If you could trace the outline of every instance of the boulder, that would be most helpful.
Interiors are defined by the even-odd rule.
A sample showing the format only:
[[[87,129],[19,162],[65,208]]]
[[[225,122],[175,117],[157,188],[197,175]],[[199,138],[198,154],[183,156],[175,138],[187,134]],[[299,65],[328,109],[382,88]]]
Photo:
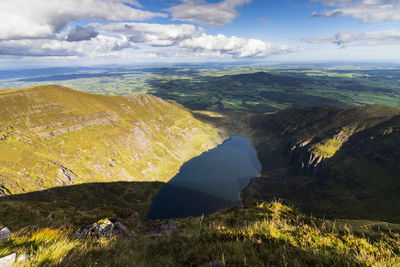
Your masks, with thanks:
[[[91,236],[111,238],[113,236],[121,236],[132,237],[130,232],[129,231],[126,226],[116,220],[112,219],[107,219],[99,221],[99,222],[84,226],[79,229],[76,234],[78,238],[83,238],[87,236]]]
[[[11,235],[12,235],[11,231],[6,227],[0,230],[0,242],[9,240],[10,238],[11,240]]]
[[[150,230],[150,234],[157,234],[161,233],[162,234],[166,234],[171,233],[176,231],[177,229],[176,223],[172,220],[169,220],[165,222],[161,224],[160,224],[157,226],[151,231]]]
[[[10,267],[15,263],[16,257],[16,253],[13,253],[13,254],[0,258],[0,266],[3,267]]]
[[[23,254],[22,254],[19,256],[18,257],[16,261],[18,262],[22,261],[26,261],[29,260],[29,255],[25,253]]]

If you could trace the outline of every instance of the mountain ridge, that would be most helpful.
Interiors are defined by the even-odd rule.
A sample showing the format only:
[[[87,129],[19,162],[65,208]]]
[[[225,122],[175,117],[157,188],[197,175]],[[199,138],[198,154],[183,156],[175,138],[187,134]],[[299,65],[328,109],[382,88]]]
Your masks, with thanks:
[[[3,91],[0,95],[0,104],[3,108],[0,112],[0,163],[0,184],[3,192],[20,193],[44,189],[56,186],[87,182],[128,181],[166,181],[174,176],[182,163],[221,142],[220,132],[209,124],[197,120],[189,111],[151,95],[132,95],[110,96],[90,94],[59,86],[50,85],[10,91]]]
[[[400,153],[399,149],[400,141],[398,133],[400,129],[400,108],[381,105],[375,105],[350,109],[328,107],[296,107],[273,114],[255,117],[252,122],[253,138],[264,170],[259,178],[254,178],[243,193],[244,199],[254,199],[270,200],[275,198],[283,199],[307,212],[337,218],[351,218],[376,219],[396,222],[400,221],[400,200],[397,196],[400,191],[396,183],[400,178]]]

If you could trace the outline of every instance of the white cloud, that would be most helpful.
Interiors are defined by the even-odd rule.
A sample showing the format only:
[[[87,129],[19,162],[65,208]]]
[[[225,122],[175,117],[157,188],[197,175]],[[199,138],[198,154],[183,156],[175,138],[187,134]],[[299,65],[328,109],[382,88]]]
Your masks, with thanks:
[[[229,55],[233,57],[239,58],[254,57],[265,57],[272,54],[279,53],[284,53],[294,51],[295,49],[284,46],[275,45],[273,44],[264,42],[260,40],[254,39],[250,39],[240,38],[235,36],[231,37],[228,37],[222,34],[214,35],[208,35],[204,33],[201,36],[188,39],[183,41],[178,45],[182,48],[186,48],[191,49],[195,51],[204,51],[211,52],[215,53],[219,55]]]
[[[276,53],[285,53],[294,50],[285,46],[279,46],[256,39],[247,39],[234,36],[228,37],[222,34],[216,35],[209,35],[204,33],[203,29],[187,24],[172,24],[166,25],[142,23],[113,23],[106,25],[91,24],[98,28],[100,32],[107,34],[122,34],[128,36],[130,40],[136,43],[143,43],[154,46],[175,46],[195,52],[199,55],[210,55],[210,56],[243,58],[250,57],[264,57]]]
[[[143,43],[154,46],[170,46],[175,45],[181,41],[187,39],[197,36],[201,35],[202,29],[195,27],[197,26],[186,24],[159,24],[137,23],[112,23],[107,25],[91,24],[98,28],[101,32],[111,34],[120,34],[130,36],[130,40],[136,43]]]
[[[315,0],[312,2],[321,2],[327,6],[332,7],[332,9],[328,9],[321,12],[314,12],[313,15],[315,17],[327,17],[350,16],[368,22],[391,21],[400,21],[400,0],[332,0]]]
[[[120,51],[124,49],[134,47],[134,43],[129,40],[128,38],[123,36],[119,38],[101,35],[89,40],[78,42],[71,42],[62,40],[48,39],[39,39],[7,40],[0,41],[0,55],[27,56],[43,57],[44,56],[84,56],[95,57],[101,55],[105,55],[108,53],[112,53],[115,51]]]
[[[7,40],[13,39],[36,38],[52,38],[57,33],[61,31],[70,21],[91,19],[112,21],[129,20],[144,20],[159,16],[164,17],[168,15],[161,13],[155,13],[134,8],[124,5],[127,3],[137,6],[141,6],[136,0],[0,0],[0,39]]]
[[[368,45],[377,45],[396,44],[400,44],[400,30],[392,29],[394,30],[377,31],[373,32],[361,33],[351,33],[347,31],[339,31],[336,35],[332,36],[327,36],[311,37],[306,39],[307,42],[312,43],[332,43],[336,44],[341,47],[344,47],[349,44]]]
[[[290,52],[294,49],[269,43],[256,39],[247,39],[234,36],[230,37],[222,34],[214,35],[207,35],[202,28],[191,24],[156,24],[132,22],[157,17],[166,17],[167,13],[154,13],[139,9],[143,6],[136,0],[0,0],[0,56],[31,57],[89,58],[104,57],[130,57],[134,54],[147,58],[157,57],[190,58],[261,58],[273,54]],[[210,3],[205,0],[181,0],[179,4],[167,9],[173,15],[173,19],[207,24],[217,26],[232,22],[239,15],[237,9],[252,0],[221,0],[216,3]],[[69,21],[100,20],[105,22],[97,22],[82,26],[68,27]],[[143,49],[129,49],[138,48],[136,44],[145,44],[138,46]]]
[[[0,40],[0,55],[43,56],[83,56],[96,57],[96,55],[104,55],[129,48],[141,43],[155,47],[173,47],[176,55],[199,57],[250,58],[261,58],[274,54],[291,52],[297,50],[284,46],[276,45],[262,41],[263,40],[240,38],[235,36],[229,37],[222,34],[214,35],[205,34],[202,28],[187,24],[167,24],[163,25],[159,24],[137,23],[112,23],[105,25],[97,23],[92,23],[86,28],[78,27],[71,29],[68,33],[60,34],[57,39],[42,39]],[[155,54],[164,52],[167,50],[160,50],[158,51],[151,51]]]
[[[239,16],[237,9],[245,4],[250,3],[252,0],[224,0],[217,3],[208,3],[204,1],[200,0],[181,0],[181,3],[166,10],[172,14],[174,20],[179,20],[193,23],[197,23],[214,26],[221,26],[225,24],[231,23],[235,18]]]

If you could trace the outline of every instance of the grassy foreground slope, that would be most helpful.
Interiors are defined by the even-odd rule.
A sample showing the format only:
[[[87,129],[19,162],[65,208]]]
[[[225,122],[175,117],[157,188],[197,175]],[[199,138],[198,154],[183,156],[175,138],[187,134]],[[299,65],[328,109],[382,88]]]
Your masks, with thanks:
[[[97,95],[80,92],[64,87],[50,85],[18,90],[0,90],[0,195],[5,195],[38,190],[59,186],[90,182],[131,181],[166,181],[175,175],[182,163],[212,147],[221,141],[217,129],[194,118],[190,112],[174,104],[149,95],[134,95],[112,96]]]
[[[29,255],[29,260],[20,262],[15,266],[220,266],[224,265],[229,266],[396,266],[400,260],[400,236],[398,231],[384,227],[371,227],[355,228],[332,221],[305,216],[278,202],[269,203],[259,202],[252,202],[243,207],[237,207],[222,211],[210,216],[194,218],[176,219],[177,231],[166,235],[150,235],[149,231],[159,222],[147,222],[135,228],[134,239],[114,238],[109,239],[101,238],[76,239],[73,228],[63,227],[32,227],[20,229],[14,233],[11,240],[0,244],[0,257],[12,253]],[[67,223],[68,217],[63,221]]]
[[[257,199],[270,200],[276,198],[284,199],[305,211],[334,218],[373,219],[400,223],[400,108],[381,105],[375,105],[349,109],[327,107],[293,108],[269,115],[255,117],[252,123],[253,137],[263,168],[262,176],[255,178],[242,194],[245,199]]]

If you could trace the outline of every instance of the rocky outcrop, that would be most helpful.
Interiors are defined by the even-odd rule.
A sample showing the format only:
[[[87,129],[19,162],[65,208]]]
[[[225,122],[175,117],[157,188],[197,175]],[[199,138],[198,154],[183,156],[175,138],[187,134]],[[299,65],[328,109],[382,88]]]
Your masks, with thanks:
[[[6,227],[1,230],[0,231],[0,242],[9,241],[7,240],[11,239],[12,234],[10,230]]]
[[[6,185],[0,185],[0,197],[3,196],[5,196],[11,194],[11,192],[4,186]]]
[[[3,267],[10,267],[15,263],[16,259],[16,253],[13,253],[13,254],[0,258],[0,266]]]
[[[0,141],[5,141],[12,136],[13,136],[15,131],[13,127],[11,126],[1,126],[0,124]]]
[[[63,127],[51,131],[39,133],[39,136],[47,138],[53,137],[71,132],[81,130],[86,127],[91,126],[96,126],[104,124],[109,124],[115,122],[119,120],[118,116],[105,112],[106,113],[95,114],[88,116],[82,117],[82,116],[78,119],[74,119],[73,121],[67,122],[62,124]],[[60,125],[55,124],[55,127]],[[63,126],[65,125],[70,125],[68,126]],[[45,127],[48,128],[50,127]]]
[[[56,174],[56,184],[60,186],[63,185],[72,185],[77,178],[77,175],[71,170],[61,165],[57,165],[59,166],[59,168]]]
[[[84,226],[79,229],[76,233],[77,238],[84,238],[90,236],[110,238],[114,236],[122,236],[132,238],[133,236],[126,226],[116,220],[112,219],[105,219],[93,224]]]

